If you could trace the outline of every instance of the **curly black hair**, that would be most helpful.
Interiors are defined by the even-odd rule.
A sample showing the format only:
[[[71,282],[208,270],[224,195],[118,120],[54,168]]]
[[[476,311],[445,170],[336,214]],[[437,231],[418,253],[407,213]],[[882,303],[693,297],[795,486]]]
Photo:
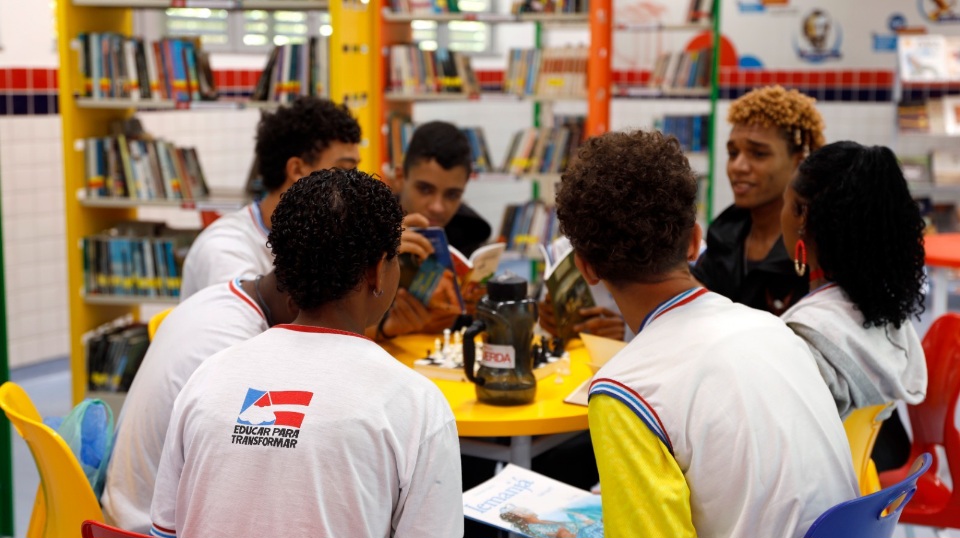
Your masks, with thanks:
[[[567,236],[579,256],[593,266],[599,277],[614,284],[655,281],[665,272],[686,264],[688,244],[695,225],[697,182],[677,139],[655,131],[638,131],[628,132],[610,132],[588,140],[579,150],[579,158],[563,175],[556,198],[557,212],[561,232]]]
[[[815,246],[818,261],[827,279],[837,283],[865,317],[864,327],[881,326],[889,323],[899,328],[909,316],[923,312],[924,260],[923,232],[924,224],[918,205],[912,198],[896,157],[889,148],[881,146],[866,147],[852,141],[842,141],[827,145],[811,154],[801,164],[791,186],[800,198],[792,209],[798,217],[805,209],[807,213],[804,236],[809,237]]]
[[[465,167],[468,177],[472,170],[472,154],[470,145],[465,134],[453,124],[441,121],[433,121],[421,125],[417,127],[410,141],[404,157],[403,166],[404,173],[409,173],[409,168],[424,161],[434,160],[445,170],[450,170],[456,167]]]
[[[299,157],[309,163],[315,163],[323,151],[334,141],[353,144],[361,143],[361,130],[359,124],[345,105],[338,105],[328,100],[314,97],[304,96],[294,101],[291,105],[280,107],[276,112],[263,114],[257,128],[255,152],[264,188],[269,192],[275,191],[284,185],[286,178],[286,163],[292,157]]]
[[[399,203],[386,184],[359,170],[332,169],[317,171],[293,184],[282,196],[272,218],[272,229],[267,242],[274,255],[275,276],[280,290],[288,292],[300,309],[309,311],[341,298],[359,285],[366,270],[374,266],[386,253],[389,260],[397,255],[400,242],[402,213]]]

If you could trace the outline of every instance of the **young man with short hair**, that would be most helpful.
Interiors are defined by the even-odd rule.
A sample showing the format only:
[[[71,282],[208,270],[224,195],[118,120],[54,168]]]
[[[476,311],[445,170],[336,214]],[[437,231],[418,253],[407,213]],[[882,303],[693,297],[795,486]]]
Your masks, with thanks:
[[[689,262],[697,257],[702,233],[695,222],[697,183],[677,140],[657,132],[612,132],[586,141],[578,161],[564,174],[556,202],[561,231],[572,241],[577,266],[590,284],[603,283],[610,291],[636,337],[595,375],[590,389],[589,420],[602,486],[606,536],[801,537],[822,511],[858,495],[849,446],[831,396],[805,344],[774,315],[746,307],[701,287],[690,273]]]
[[[359,162],[360,125],[345,105],[338,105],[328,100],[312,97],[301,97],[288,106],[281,107],[274,113],[265,112],[257,128],[256,157],[266,194],[262,200],[253,202],[241,210],[221,217],[201,233],[194,242],[184,262],[180,297],[182,301],[209,285],[223,283],[238,277],[248,278],[269,272],[272,267],[272,255],[266,245],[266,239],[271,227],[272,214],[282,195],[294,182],[314,171],[331,168],[356,168]]]

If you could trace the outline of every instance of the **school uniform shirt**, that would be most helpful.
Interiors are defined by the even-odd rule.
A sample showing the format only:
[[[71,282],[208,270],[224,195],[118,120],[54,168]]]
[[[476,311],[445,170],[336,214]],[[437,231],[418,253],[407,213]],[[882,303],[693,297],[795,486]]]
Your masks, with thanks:
[[[461,474],[456,424],[448,403],[435,384],[396,360],[367,338],[350,333],[300,325],[279,325],[204,362],[177,397],[164,449],[152,505],[153,535],[165,537],[181,536],[388,537],[460,537],[463,532]]]
[[[801,537],[824,510],[859,495],[848,443],[831,397],[805,344],[775,316],[740,305],[702,288],[693,288],[662,304],[647,317],[633,341],[599,371],[590,388],[589,421],[600,473],[606,537]]]
[[[181,302],[208,286],[227,282],[234,278],[250,279],[259,274],[269,273],[273,267],[273,254],[266,245],[269,232],[265,225],[257,201],[240,210],[223,216],[201,232],[192,245],[184,261],[180,295]]]
[[[878,327],[865,328],[863,315],[839,286],[832,283],[812,292],[781,316],[783,321],[808,344],[821,374],[833,397],[841,417],[846,417],[854,409],[899,400],[914,405],[924,400],[927,386],[926,360],[921,341],[909,319],[898,328],[891,323]]]
[[[143,533],[147,533],[151,525],[150,509],[159,463],[175,399],[189,378],[202,362],[218,352],[263,332],[269,327],[264,316],[254,299],[243,292],[238,280],[208,287],[177,306],[163,321],[153,339],[130,388],[118,420],[117,433],[101,501],[105,516],[118,527]]]

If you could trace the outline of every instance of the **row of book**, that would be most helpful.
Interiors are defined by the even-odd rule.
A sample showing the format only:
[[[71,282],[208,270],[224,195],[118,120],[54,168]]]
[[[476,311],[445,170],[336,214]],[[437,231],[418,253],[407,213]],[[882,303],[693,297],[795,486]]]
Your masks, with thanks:
[[[130,137],[122,135],[86,138],[84,146],[86,192],[88,198],[120,198],[134,200],[191,200],[206,197],[209,193],[196,149],[191,147],[178,147],[167,141],[145,137]]]
[[[665,134],[675,136],[685,152],[697,152],[706,151],[709,147],[710,125],[710,115],[665,115],[655,127]]]
[[[393,92],[408,94],[460,93],[470,95],[478,94],[480,90],[479,82],[470,62],[469,56],[449,49],[424,50],[414,45],[394,45],[390,47],[389,62],[388,89]]]
[[[511,11],[513,14],[526,13],[587,13],[589,10],[589,0],[521,0],[515,1],[511,4]]]
[[[529,201],[522,204],[510,204],[505,208],[499,231],[499,241],[506,243],[507,250],[522,253],[533,258],[540,257],[540,246],[550,244],[560,236],[558,220],[555,207],[546,205],[543,201]]]
[[[106,392],[127,392],[149,346],[149,337],[147,325],[133,322],[132,316],[125,316],[103,325],[83,335],[82,339],[86,356],[88,376],[88,390]]]
[[[160,101],[167,100],[182,102],[217,99],[217,92],[207,56],[200,47],[199,39],[167,38],[152,42],[147,42],[141,38],[124,36],[116,33],[93,33],[80,33],[77,39],[79,70],[83,78],[82,97]]]
[[[292,43],[275,46],[272,51],[251,96],[252,101],[267,101],[285,103],[293,102],[299,96],[327,97],[329,93],[329,38],[322,37],[310,37],[306,44]]]
[[[387,145],[390,162],[394,167],[402,166],[403,158],[416,126],[406,115],[393,114],[388,118],[387,127]],[[483,129],[479,127],[460,127],[471,147],[472,169],[475,173],[495,172],[491,159]]]
[[[713,55],[713,49],[707,48],[674,52],[665,52],[657,56],[650,78],[650,86],[658,88],[699,88],[708,87],[711,82]]]
[[[583,97],[586,93],[586,72],[589,50],[586,46],[568,46],[537,49],[511,49],[504,81],[504,93],[519,95],[535,95],[541,97]]]
[[[563,173],[571,159],[576,156],[578,148],[583,141],[585,130],[585,117],[577,115],[557,115],[554,119],[554,128],[530,128],[519,131],[512,137],[501,171],[517,175],[536,173]]]
[[[149,222],[129,222],[122,223],[99,234],[82,238],[84,286],[86,296],[103,295],[149,297],[179,297],[183,260],[190,245],[198,234],[198,230],[179,230],[166,227],[163,223]]]
[[[960,96],[948,96],[940,98],[934,98],[916,101],[901,101],[897,106],[897,124],[900,132],[942,135],[960,135]]]

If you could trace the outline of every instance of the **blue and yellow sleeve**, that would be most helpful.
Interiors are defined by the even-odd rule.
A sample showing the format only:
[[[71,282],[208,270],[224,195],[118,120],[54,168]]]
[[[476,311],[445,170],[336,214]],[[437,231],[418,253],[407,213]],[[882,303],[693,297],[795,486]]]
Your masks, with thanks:
[[[689,490],[684,476],[675,459],[663,442],[643,423],[631,409],[616,399],[601,393],[591,397],[589,405],[589,425],[600,476],[605,538],[643,537],[648,538],[680,538],[697,536],[692,521]]]

